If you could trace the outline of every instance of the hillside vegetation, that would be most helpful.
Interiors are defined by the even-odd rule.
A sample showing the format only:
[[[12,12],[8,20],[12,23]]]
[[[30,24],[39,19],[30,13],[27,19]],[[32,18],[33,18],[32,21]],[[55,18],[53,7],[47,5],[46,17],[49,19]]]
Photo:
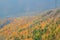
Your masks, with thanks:
[[[13,18],[13,19],[12,18],[8,20],[11,20],[12,19],[13,20],[12,21],[7,24],[6,24],[1,28],[0,29],[0,40],[60,40],[60,9],[56,9],[52,10],[44,12],[40,15],[41,14],[34,16],[27,16],[23,17]],[[7,20],[6,21],[7,23]]]

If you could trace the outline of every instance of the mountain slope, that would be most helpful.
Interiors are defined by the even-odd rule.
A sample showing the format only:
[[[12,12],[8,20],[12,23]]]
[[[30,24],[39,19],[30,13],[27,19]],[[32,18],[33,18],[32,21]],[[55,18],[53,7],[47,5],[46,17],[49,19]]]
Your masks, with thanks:
[[[1,29],[0,30],[0,40],[60,40],[60,9],[52,9],[54,10],[46,11],[44,12],[35,16],[28,16],[16,18],[14,18],[12,22],[6,25]]]

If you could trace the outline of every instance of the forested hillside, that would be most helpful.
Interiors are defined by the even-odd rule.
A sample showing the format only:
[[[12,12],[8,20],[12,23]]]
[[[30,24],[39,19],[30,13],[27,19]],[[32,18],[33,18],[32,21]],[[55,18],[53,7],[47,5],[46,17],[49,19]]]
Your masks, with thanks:
[[[2,28],[0,28],[0,40],[60,40],[60,9],[53,9],[53,10],[46,11],[41,13],[41,15],[40,14],[38,14],[34,16],[24,16],[24,17],[10,18],[11,19],[5,20],[3,23],[1,21],[0,24],[2,24],[0,25]],[[2,26],[1,26],[2,25]]]

